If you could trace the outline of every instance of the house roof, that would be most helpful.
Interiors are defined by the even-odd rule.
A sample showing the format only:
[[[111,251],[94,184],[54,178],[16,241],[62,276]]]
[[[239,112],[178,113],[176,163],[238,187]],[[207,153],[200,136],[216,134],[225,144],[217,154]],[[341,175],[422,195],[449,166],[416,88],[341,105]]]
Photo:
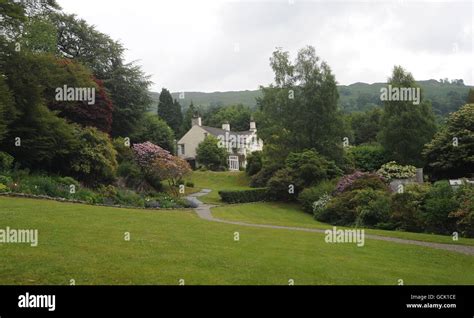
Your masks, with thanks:
[[[212,127],[204,126],[202,126],[200,127],[209,133],[217,137],[217,136],[224,135],[227,133],[230,135],[237,135],[235,136],[241,135],[239,136],[251,135],[254,133],[250,131],[235,132],[233,131],[228,131],[223,129]]]

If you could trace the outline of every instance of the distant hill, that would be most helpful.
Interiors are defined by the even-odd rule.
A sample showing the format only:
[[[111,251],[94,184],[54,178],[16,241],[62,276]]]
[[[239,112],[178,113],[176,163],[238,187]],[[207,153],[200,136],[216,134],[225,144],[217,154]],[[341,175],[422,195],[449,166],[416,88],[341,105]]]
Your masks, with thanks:
[[[256,98],[261,96],[259,89],[254,91],[242,91],[220,92],[207,93],[199,92],[184,92],[184,99],[182,99],[181,93],[172,93],[173,98],[178,100],[185,110],[190,104],[192,100],[195,106],[202,106],[204,109],[212,106],[222,106],[240,104],[254,108],[256,105]],[[157,102],[159,98],[159,93],[151,92],[152,98]],[[157,110],[157,105],[153,105],[153,110]]]
[[[466,102],[469,89],[474,87],[467,86],[460,82],[454,83],[442,82],[435,80],[417,81],[422,90],[425,99],[431,100],[435,113],[443,116],[459,109]],[[185,110],[193,100],[194,105],[206,108],[213,106],[221,106],[237,104],[242,104],[252,108],[256,107],[256,98],[261,96],[260,90],[250,91],[241,91],[205,93],[199,92],[188,92],[184,93],[184,99],[180,99],[180,93],[173,93],[173,98],[177,99]],[[346,112],[350,112],[363,111],[375,107],[381,106],[380,97],[380,89],[387,84],[383,83],[376,83],[372,84],[362,83],[355,83],[347,86],[343,85],[338,86],[340,98],[339,103],[340,108]],[[151,92],[152,98],[157,102],[159,97],[159,93]],[[150,111],[156,112],[157,104],[155,103]]]

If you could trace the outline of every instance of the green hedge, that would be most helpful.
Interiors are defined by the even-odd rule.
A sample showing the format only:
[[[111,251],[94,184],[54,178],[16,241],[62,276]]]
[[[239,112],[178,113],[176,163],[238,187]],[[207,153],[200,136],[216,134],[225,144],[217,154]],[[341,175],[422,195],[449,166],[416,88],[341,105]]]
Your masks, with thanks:
[[[219,191],[219,194],[223,202],[234,204],[237,203],[244,203],[255,202],[266,201],[268,196],[267,193],[267,189],[263,188],[259,189],[240,190],[236,191]]]

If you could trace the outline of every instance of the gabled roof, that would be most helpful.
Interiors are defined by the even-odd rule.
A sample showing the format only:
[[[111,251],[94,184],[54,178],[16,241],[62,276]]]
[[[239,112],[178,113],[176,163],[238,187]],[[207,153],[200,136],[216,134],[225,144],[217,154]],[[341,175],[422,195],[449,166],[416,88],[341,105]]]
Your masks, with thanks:
[[[250,131],[236,132],[232,131],[228,131],[223,129],[213,127],[203,126],[199,126],[203,129],[212,135],[216,136],[215,137],[224,135],[227,133],[230,135],[234,135],[236,136],[241,135],[239,136],[251,135],[254,133]]]

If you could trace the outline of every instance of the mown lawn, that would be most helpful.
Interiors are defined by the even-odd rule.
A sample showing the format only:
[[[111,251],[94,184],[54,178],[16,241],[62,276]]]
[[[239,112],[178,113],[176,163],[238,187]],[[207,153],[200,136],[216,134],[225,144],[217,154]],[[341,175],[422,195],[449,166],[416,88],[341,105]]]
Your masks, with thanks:
[[[200,198],[200,200],[206,203],[219,205],[224,203],[220,201],[220,196],[218,195],[218,191],[223,190],[238,190],[249,189],[249,180],[244,172],[215,172],[209,171],[203,172],[199,171],[195,171],[190,178],[197,188],[204,189],[210,189],[214,191],[204,197]]]
[[[176,285],[181,278],[189,285],[198,284],[267,284],[286,285],[291,278],[298,284],[377,284],[396,285],[399,279],[403,279],[405,284],[474,284],[474,257],[445,251],[381,241],[367,240],[365,247],[359,248],[351,244],[326,244],[322,234],[234,226],[201,220],[192,211],[174,211],[162,212],[77,205],[46,201],[0,197],[0,229],[39,229],[39,246],[34,248],[28,245],[0,244],[0,284],[44,284],[67,285],[73,278],[78,285],[99,284],[165,284]],[[131,241],[124,241],[124,232],[130,232]],[[240,241],[234,241],[234,232],[240,232]]]
[[[297,204],[265,202],[266,203],[257,203],[234,205],[229,205],[213,208],[212,213],[215,217],[226,220],[260,224],[267,224],[285,226],[291,226],[322,229],[331,229],[333,226],[316,221],[311,215],[302,211]],[[419,233],[365,229],[365,234],[375,234],[385,236],[423,241],[452,244],[469,245],[474,246],[474,239],[461,238],[457,241],[453,241],[451,236],[436,235]],[[337,227],[342,229],[345,227]]]

